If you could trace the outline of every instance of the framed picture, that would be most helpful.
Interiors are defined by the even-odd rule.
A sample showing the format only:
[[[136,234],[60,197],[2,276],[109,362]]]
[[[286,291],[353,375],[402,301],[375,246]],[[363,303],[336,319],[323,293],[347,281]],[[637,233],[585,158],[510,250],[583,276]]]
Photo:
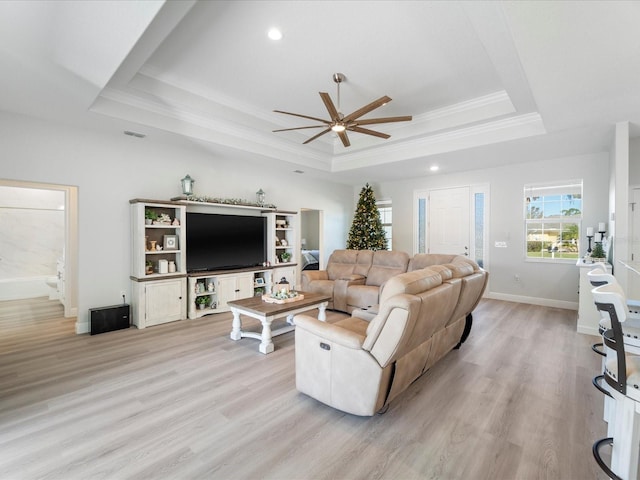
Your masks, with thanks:
[[[260,277],[256,277],[258,278],[255,278],[255,284],[258,285],[264,285],[264,278]]]
[[[163,246],[165,250],[174,250],[178,249],[178,236],[176,235],[164,235],[163,242]]]

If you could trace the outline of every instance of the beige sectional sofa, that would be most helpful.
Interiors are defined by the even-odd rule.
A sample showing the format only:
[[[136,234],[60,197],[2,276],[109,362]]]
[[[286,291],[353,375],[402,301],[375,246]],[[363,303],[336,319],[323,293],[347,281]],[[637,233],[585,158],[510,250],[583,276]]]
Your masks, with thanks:
[[[383,285],[392,277],[399,274],[424,268],[430,266],[446,264],[450,263],[456,265],[469,265],[475,272],[480,270],[476,263],[464,256],[458,255],[426,254],[418,254],[411,258],[407,253],[398,251],[344,250],[335,250],[329,258],[326,270],[302,271],[301,282],[301,290],[330,296],[329,309],[350,313],[358,309],[372,309],[379,303],[380,292]]]
[[[470,326],[471,312],[479,302],[486,285],[488,274],[472,262],[456,258],[414,257],[414,270],[392,276],[382,286],[376,314],[369,320],[357,310],[349,317],[332,324],[323,322],[307,315],[296,315],[295,355],[296,359],[296,386],[298,390],[330,406],[355,415],[370,416],[381,410],[440,359],[464,340]],[[425,268],[417,267],[437,260],[455,260],[441,265],[436,264]]]

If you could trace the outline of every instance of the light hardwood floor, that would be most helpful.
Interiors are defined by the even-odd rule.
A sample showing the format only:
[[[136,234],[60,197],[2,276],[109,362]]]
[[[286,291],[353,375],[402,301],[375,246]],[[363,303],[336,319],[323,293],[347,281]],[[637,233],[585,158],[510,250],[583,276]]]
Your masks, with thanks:
[[[591,443],[607,433],[602,417],[602,397],[590,383],[600,366],[600,359],[589,349],[595,338],[575,333],[577,312],[484,299],[474,314],[474,327],[466,344],[447,356],[392,403],[386,414],[365,419],[333,410],[294,390],[294,332],[275,338],[276,352],[265,356],[257,352],[258,342],[252,339],[230,340],[231,315],[225,314],[137,330],[133,328],[94,336],[73,334],[75,319],[55,319],[2,330],[0,337],[0,479],[252,479],[256,478],[279,479],[604,479],[591,455]]]

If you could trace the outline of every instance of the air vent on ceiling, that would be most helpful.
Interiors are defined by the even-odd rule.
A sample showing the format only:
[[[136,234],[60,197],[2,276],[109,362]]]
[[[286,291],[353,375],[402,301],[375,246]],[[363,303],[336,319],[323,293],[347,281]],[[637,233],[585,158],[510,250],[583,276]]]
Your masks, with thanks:
[[[124,131],[124,134],[130,136],[132,136],[138,138],[145,138],[146,136],[146,134],[138,133],[139,132],[130,131],[126,130],[128,131]]]

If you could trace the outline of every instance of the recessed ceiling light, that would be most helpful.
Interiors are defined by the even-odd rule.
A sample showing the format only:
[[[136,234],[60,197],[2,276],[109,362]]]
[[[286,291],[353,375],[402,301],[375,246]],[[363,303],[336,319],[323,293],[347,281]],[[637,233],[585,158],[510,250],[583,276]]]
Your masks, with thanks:
[[[273,27],[275,28],[271,28],[268,32],[268,36],[271,40],[275,40],[276,41],[282,39],[283,35],[281,31],[277,28]]]
[[[434,172],[439,170],[439,166],[435,165],[433,165],[430,167],[430,171]]]

